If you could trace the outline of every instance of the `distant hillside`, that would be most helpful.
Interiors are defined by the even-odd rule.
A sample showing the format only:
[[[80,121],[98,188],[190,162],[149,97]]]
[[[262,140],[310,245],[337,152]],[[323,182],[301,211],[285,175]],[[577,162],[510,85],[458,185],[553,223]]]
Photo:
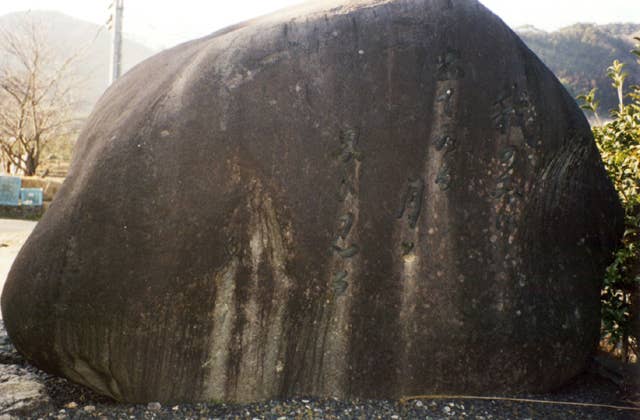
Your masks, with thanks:
[[[84,21],[54,11],[32,11],[7,14],[0,17],[0,27],[10,29],[18,27],[19,23],[25,21],[25,17],[30,14],[34,22],[38,23],[55,51],[59,51],[61,57],[67,57],[74,52],[82,50],[86,51],[78,62],[76,68],[80,82],[80,92],[82,105],[78,112],[87,115],[97,100],[108,86],[111,42],[111,37],[107,28]],[[140,44],[127,39],[126,34],[123,43],[123,70],[125,71],[146,58],[154,54],[154,51]]]
[[[599,25],[591,24],[578,24],[549,33],[530,26],[519,28],[515,30],[525,42],[557,76],[574,97],[587,92],[594,87],[598,89],[597,97],[600,101],[600,115],[607,116],[609,110],[617,107],[617,97],[606,74],[606,70],[616,58],[628,65],[624,68],[629,74],[626,85],[640,84],[640,68],[630,52],[634,45],[633,36],[640,36],[640,24],[628,24]]]

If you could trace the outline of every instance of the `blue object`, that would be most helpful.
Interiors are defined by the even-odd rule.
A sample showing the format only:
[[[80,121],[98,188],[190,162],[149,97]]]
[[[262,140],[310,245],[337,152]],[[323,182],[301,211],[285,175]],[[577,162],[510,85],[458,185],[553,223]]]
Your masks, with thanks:
[[[11,206],[18,206],[19,204],[21,188],[21,177],[7,176],[0,175],[0,205]]]
[[[43,202],[43,192],[41,188],[21,188],[20,191],[20,197],[21,205],[26,206],[42,206]]]

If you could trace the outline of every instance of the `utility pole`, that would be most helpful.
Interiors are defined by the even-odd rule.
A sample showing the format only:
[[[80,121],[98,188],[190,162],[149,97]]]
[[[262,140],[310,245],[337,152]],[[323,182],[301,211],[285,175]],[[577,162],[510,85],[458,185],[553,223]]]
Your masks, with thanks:
[[[113,7],[111,24],[112,26],[112,38],[111,59],[109,84],[111,84],[121,76],[122,70],[122,35],[124,0],[113,0],[111,7]]]

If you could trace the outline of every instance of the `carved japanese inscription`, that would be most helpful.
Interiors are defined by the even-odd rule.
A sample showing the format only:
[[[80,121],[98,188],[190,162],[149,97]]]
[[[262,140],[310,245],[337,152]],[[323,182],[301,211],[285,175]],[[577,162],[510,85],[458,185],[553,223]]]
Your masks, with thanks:
[[[338,198],[345,212],[338,217],[337,228],[337,233],[331,245],[331,251],[342,260],[350,259],[360,252],[360,247],[349,239],[356,217],[353,208],[356,204],[356,186],[358,182],[359,165],[363,156],[357,147],[358,135],[353,129],[340,130],[339,139],[340,143],[339,148],[335,153],[340,169],[343,173],[338,190]],[[332,283],[334,294],[339,297],[347,290],[349,271],[341,268],[334,276]],[[344,264],[338,263],[339,268]]]

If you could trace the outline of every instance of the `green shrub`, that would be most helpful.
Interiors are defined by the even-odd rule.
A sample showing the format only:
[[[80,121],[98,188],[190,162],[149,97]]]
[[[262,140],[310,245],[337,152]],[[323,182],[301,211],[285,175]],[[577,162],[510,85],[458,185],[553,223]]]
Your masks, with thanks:
[[[595,90],[578,98],[585,103],[581,107],[594,113],[597,123],[593,128],[593,133],[605,167],[619,195],[625,211],[625,229],[620,248],[615,252],[614,261],[606,270],[601,296],[602,306],[602,343],[611,351],[615,352],[628,361],[637,360],[639,331],[640,249],[640,86],[631,86],[626,95],[624,83],[627,75],[624,71],[624,64],[616,60],[608,70],[608,74],[618,95],[619,103],[618,109],[610,112],[612,120],[603,124],[597,115],[598,103],[595,97]],[[636,61],[640,66],[640,43],[633,52],[637,57]],[[635,39],[640,42],[640,38]]]

